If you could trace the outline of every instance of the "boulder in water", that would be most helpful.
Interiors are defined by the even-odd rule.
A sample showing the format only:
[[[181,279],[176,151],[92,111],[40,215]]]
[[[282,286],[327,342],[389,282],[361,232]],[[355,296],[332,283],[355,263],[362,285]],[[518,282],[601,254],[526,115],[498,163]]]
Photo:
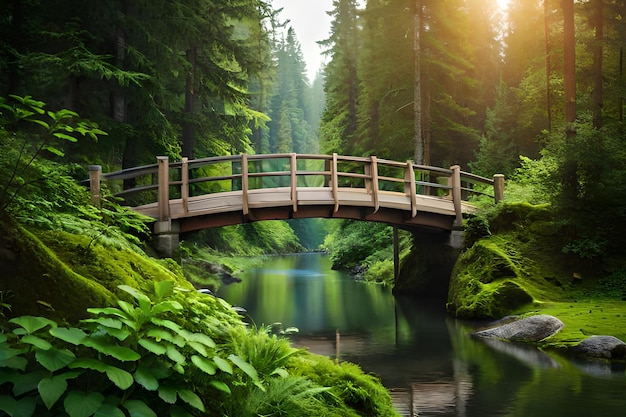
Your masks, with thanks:
[[[626,358],[626,343],[619,339],[613,336],[591,336],[581,342],[572,349],[573,353],[580,355],[591,357],[609,359],[621,359]]]

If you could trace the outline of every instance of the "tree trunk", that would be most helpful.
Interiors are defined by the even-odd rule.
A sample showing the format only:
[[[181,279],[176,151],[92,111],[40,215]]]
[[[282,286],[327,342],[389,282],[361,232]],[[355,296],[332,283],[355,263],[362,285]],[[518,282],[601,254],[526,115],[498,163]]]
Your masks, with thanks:
[[[603,61],[603,44],[604,40],[603,31],[603,18],[604,0],[595,0],[593,5],[592,18],[593,26],[595,29],[595,42],[592,47],[593,51],[593,59],[592,78],[594,84],[592,94],[592,98],[593,128],[600,129],[603,124],[603,114],[602,116],[603,102],[602,75]]]
[[[197,48],[193,47],[186,51],[186,57],[191,67],[186,78],[185,101],[185,112],[182,130],[182,156],[190,159],[194,159],[195,136],[193,120],[193,115],[195,111],[195,76],[196,66]]]
[[[421,79],[421,36],[422,16],[422,11],[421,0],[415,0],[414,25],[414,155],[413,159],[416,164],[424,164],[424,147],[422,133],[422,122]]]
[[[575,37],[574,14],[574,0],[562,0],[562,6],[564,17],[564,85],[565,107],[565,118],[568,125],[567,130],[568,134],[574,133],[571,124],[576,120],[576,88],[575,65],[576,61],[575,54]]]
[[[546,59],[546,99],[547,121],[547,127],[548,131],[552,131],[552,111],[551,88],[550,84],[551,68],[551,63],[550,36],[549,12],[548,1],[550,0],[544,0],[544,17],[545,37]]]

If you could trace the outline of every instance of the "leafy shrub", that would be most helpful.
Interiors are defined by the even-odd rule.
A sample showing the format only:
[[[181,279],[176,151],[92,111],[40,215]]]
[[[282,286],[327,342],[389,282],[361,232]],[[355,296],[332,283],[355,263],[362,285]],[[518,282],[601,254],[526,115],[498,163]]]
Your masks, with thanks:
[[[229,385],[214,376],[219,373],[231,375],[241,372],[263,389],[253,368],[234,353],[221,352],[213,339],[204,333],[190,331],[172,319],[183,310],[182,304],[172,298],[175,291],[172,281],[155,282],[152,299],[131,287],[120,287],[134,298],[135,304],[120,300],[117,307],[96,308],[88,309],[94,318],[83,320],[81,327],[59,327],[56,322],[41,317],[23,316],[8,320],[14,329],[0,335],[0,359],[2,395],[0,395],[0,410],[12,416],[48,416],[66,413],[71,417],[108,416],[154,416],[158,415],[187,416],[207,411],[202,397],[208,394],[205,390],[210,387],[219,392],[231,393]],[[212,378],[202,390],[185,376],[189,370],[203,373]]]

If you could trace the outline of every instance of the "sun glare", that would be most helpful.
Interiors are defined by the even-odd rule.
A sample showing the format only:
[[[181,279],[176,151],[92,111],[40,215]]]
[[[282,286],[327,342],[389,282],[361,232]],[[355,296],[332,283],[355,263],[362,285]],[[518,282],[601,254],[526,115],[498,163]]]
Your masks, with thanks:
[[[508,4],[509,0],[496,0],[497,4],[499,8],[500,9],[505,11],[508,6]]]

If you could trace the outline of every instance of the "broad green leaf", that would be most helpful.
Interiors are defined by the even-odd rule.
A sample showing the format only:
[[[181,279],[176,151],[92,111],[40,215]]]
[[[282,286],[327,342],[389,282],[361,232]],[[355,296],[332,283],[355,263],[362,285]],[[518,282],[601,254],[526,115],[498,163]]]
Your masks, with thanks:
[[[49,350],[52,346],[49,342],[45,340],[31,334],[27,334],[29,335],[26,335],[21,338],[21,342],[24,343],[30,344],[36,347],[41,350]]]
[[[118,330],[118,329],[109,328],[105,330],[108,334],[114,337],[120,341],[123,341],[127,339],[131,334],[132,333],[127,330],[123,329]]]
[[[259,380],[257,371],[254,367],[235,354],[229,354],[228,359],[232,362],[251,378],[254,382]]]
[[[161,329],[151,329],[147,332],[147,336],[154,338],[158,343],[162,340],[172,341],[174,339],[174,335],[172,335],[169,331]]]
[[[29,121],[33,123],[37,124],[43,127],[44,127],[44,129],[48,130],[50,129],[50,125],[42,120],[38,119],[30,119]]]
[[[79,358],[74,361],[67,366],[71,369],[75,369],[77,368],[93,370],[104,373],[108,365],[104,363],[99,360],[91,358]]]
[[[144,294],[138,290],[132,287],[125,285],[120,285],[117,287],[126,292],[132,296],[136,299],[141,303],[145,303],[150,304],[150,299]]]
[[[143,338],[138,341],[139,345],[143,347],[147,350],[157,355],[161,355],[165,354],[167,350],[166,346],[163,345],[148,339]]]
[[[99,352],[113,357],[121,361],[136,361],[140,359],[141,355],[135,351],[129,348],[113,344],[110,339],[106,337],[96,336],[93,335],[84,341],[84,345],[93,348]]]
[[[177,390],[169,386],[165,386],[161,385],[158,389],[158,394],[161,399],[165,402],[169,404],[173,404],[176,402],[177,398]]]
[[[118,305],[120,306],[122,310],[128,318],[129,319],[135,320],[135,307],[131,304],[127,302],[122,300],[118,300]],[[137,330],[137,322],[132,325],[127,322],[125,323],[135,330]]]
[[[86,319],[81,321],[81,322],[88,323],[95,323],[100,324],[108,328],[117,329],[121,329],[122,327],[122,322],[118,319],[113,318],[109,317],[97,317],[99,318],[91,319]]]
[[[168,296],[172,295],[175,283],[170,280],[164,280],[160,281],[154,282],[154,289],[156,297],[160,300]]]
[[[122,310],[112,307],[106,307],[104,308],[88,308],[87,311],[92,314],[102,314],[113,315],[122,318],[127,318],[127,316]]]
[[[181,311],[183,308],[181,304],[175,301],[163,301],[154,306],[151,311],[153,315],[158,315],[167,312],[171,312],[175,313]]]
[[[6,368],[16,370],[20,370],[24,371],[28,364],[28,360],[21,356],[15,356],[5,360],[0,360],[0,368]],[[0,376],[3,374],[0,372]],[[0,382],[2,378],[0,377]],[[1,381],[0,384],[1,386]]]
[[[75,355],[70,351],[66,349],[59,349],[52,347],[51,349],[44,351],[38,351],[35,353],[35,357],[38,363],[48,370],[54,372],[64,367],[69,364],[76,359]]]
[[[213,360],[217,366],[220,370],[229,374],[233,374],[233,369],[230,363],[224,359],[216,355],[213,358]]]
[[[280,377],[287,378],[289,375],[288,371],[286,369],[282,368],[278,367],[280,368],[276,368],[270,375],[279,375]]]
[[[158,326],[167,328],[171,330],[176,333],[180,333],[183,329],[176,323],[170,320],[155,318],[157,317],[154,317],[150,319],[152,323]]]
[[[114,405],[105,403],[97,410],[93,417],[125,417],[124,412]]]
[[[124,402],[124,406],[128,411],[131,417],[157,417],[157,414],[151,409],[142,401],[136,400],[128,400]]]
[[[151,373],[149,368],[144,366],[140,365],[136,371],[133,376],[135,381],[149,391],[156,391],[159,387],[159,383],[156,377]]]
[[[71,142],[77,142],[77,139],[69,135],[60,132],[56,132],[52,135],[60,139],[67,140]]]
[[[212,340],[212,338],[205,334],[201,333],[193,333],[189,338],[190,341],[201,343],[210,348],[214,348],[216,347],[216,343]]]
[[[57,156],[61,157],[65,156],[64,152],[60,149],[50,145],[44,145],[42,148],[47,151]]]
[[[87,337],[87,334],[83,330],[76,328],[71,328],[55,327],[49,330],[51,335],[66,342],[76,345],[82,344]]]
[[[73,391],[68,393],[64,400],[64,408],[70,417],[89,417],[95,413],[102,405],[105,397],[99,392],[93,392],[89,393],[76,391]]]
[[[23,316],[17,317],[8,321],[11,323],[18,325],[24,329],[25,329],[28,334],[32,334],[32,333],[45,327],[49,325],[55,327],[56,323],[48,319],[42,317],[30,316]]]
[[[194,365],[204,372],[210,375],[214,375],[217,370],[216,364],[211,360],[201,357],[197,355],[192,355],[191,360]]]
[[[7,338],[5,334],[4,333],[0,333],[0,343],[3,343],[7,341]]]
[[[208,357],[208,352],[205,346],[204,345],[197,342],[188,342],[187,345],[191,347],[198,353],[204,357]]]
[[[173,361],[180,365],[184,364],[186,359],[185,356],[180,353],[174,346],[170,345],[168,347],[167,345],[167,350],[166,355]]]
[[[3,411],[10,416],[14,416],[14,412],[17,402],[13,397],[6,395],[0,395],[0,411]]]
[[[33,396],[28,396],[17,401],[13,414],[13,417],[33,417],[34,413],[37,403],[37,398]]]
[[[12,391],[15,396],[20,396],[23,394],[36,390],[38,385],[39,381],[48,375],[48,372],[41,370],[43,371],[30,372],[23,374],[18,374],[14,376],[13,381],[13,389]]]
[[[204,412],[205,408],[203,403],[199,396],[190,390],[184,389],[177,392],[179,397],[185,402],[199,411]]]
[[[209,382],[210,385],[219,390],[228,394],[231,394],[231,391],[227,384],[221,381],[213,380]]]
[[[41,398],[47,408],[49,411],[52,407],[65,392],[67,390],[68,384],[66,379],[62,377],[52,377],[50,378],[45,378],[40,381],[37,388]]]
[[[8,344],[4,343],[0,345],[0,361],[6,360],[14,357],[24,352],[21,350],[11,348]]]
[[[106,369],[106,374],[110,381],[114,383],[118,387],[123,390],[128,389],[132,385],[134,380],[132,375],[128,372],[122,369],[109,365],[108,365]]]

